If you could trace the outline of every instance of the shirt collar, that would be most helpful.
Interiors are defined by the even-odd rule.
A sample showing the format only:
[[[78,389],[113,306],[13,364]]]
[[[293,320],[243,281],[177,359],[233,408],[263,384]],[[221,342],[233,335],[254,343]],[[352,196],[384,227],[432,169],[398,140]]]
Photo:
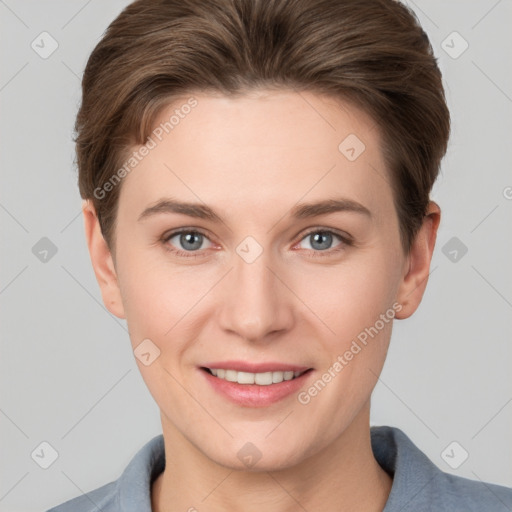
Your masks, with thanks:
[[[420,497],[426,503],[430,502],[429,496],[432,492],[433,487],[431,483],[441,472],[428,458],[424,453],[419,450],[404,432],[397,428],[385,426],[371,427],[371,438],[372,448],[375,458],[379,464],[393,479],[392,488],[383,512],[393,512],[401,510],[410,510],[414,499],[415,504]]]
[[[128,512],[152,512],[151,507],[151,487],[152,483],[163,471],[165,467],[165,457],[164,440],[163,435],[160,434],[149,441],[135,456],[126,468],[117,482],[118,486],[118,491],[119,509]]]

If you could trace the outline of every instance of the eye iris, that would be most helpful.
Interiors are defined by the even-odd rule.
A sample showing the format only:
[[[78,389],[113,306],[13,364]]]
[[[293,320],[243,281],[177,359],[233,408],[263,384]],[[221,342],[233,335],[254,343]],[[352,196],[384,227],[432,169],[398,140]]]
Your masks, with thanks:
[[[332,234],[325,232],[317,232],[309,236],[311,236],[312,241],[311,246],[316,249],[321,250],[328,249],[332,242]],[[322,247],[315,247],[315,243],[319,243]],[[322,243],[323,240],[323,245]]]
[[[202,239],[202,234],[195,232],[188,232],[180,234],[180,244],[185,248],[189,250],[199,249],[201,247]],[[187,244],[191,244],[193,246],[187,246]],[[196,240],[194,243],[194,237]]]

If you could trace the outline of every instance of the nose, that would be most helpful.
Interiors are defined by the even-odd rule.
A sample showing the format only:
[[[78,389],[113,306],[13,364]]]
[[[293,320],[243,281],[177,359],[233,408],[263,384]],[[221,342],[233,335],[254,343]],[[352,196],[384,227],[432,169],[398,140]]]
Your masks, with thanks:
[[[234,267],[225,280],[220,299],[221,302],[219,316],[220,327],[224,330],[236,334],[240,337],[253,342],[262,342],[274,339],[278,331],[282,333],[290,329],[294,321],[293,310],[293,294],[285,284],[287,280],[283,270],[279,270],[279,266],[272,262],[266,251],[261,254],[255,261],[249,263],[237,255],[234,256]]]

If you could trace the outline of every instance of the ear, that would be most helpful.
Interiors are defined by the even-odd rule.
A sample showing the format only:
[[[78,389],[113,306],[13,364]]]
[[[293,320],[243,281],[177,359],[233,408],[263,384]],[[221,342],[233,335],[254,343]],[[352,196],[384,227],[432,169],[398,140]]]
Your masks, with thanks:
[[[94,206],[90,200],[84,200],[82,206],[86,239],[95,275],[101,290],[102,298],[105,306],[111,313],[120,318],[125,318],[124,310],[114,262],[109,248],[103,236]]]
[[[402,305],[402,309],[396,313],[396,318],[401,319],[407,318],[415,312],[421,302],[428,280],[431,260],[436,240],[437,232],[440,221],[441,211],[438,205],[434,202],[430,201],[422,224],[413,242],[404,267],[404,274],[398,291],[397,302]]]

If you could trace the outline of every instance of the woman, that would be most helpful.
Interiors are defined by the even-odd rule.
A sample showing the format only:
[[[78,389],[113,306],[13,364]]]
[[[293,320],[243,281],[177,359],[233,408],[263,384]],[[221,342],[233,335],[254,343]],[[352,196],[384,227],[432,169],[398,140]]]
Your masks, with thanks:
[[[512,506],[512,490],[448,475],[440,471],[398,428],[369,426],[370,397],[386,358],[394,319],[409,318],[420,304],[426,285],[440,217],[440,207],[428,198],[447,147],[450,123],[440,74],[429,41],[411,11],[394,0],[139,0],[128,6],[109,27],[89,59],[83,79],[83,98],[76,125],[79,179],[88,248],[104,302],[111,313],[127,321],[134,354],[143,377],[160,409],[163,433],[144,446],[118,480],[51,510],[56,511],[254,511],[320,510],[397,511],[509,510]]]

